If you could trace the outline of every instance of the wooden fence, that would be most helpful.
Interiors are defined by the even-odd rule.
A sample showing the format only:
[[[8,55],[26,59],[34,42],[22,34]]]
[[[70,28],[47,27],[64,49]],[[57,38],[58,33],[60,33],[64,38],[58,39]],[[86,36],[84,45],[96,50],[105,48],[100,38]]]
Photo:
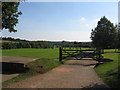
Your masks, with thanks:
[[[91,49],[83,50],[79,47],[59,47],[59,60],[60,62],[64,59],[68,57],[73,57],[77,59],[80,59],[86,57],[91,58],[95,56],[97,60],[99,58],[100,61],[101,57],[101,52],[96,50],[97,49]]]

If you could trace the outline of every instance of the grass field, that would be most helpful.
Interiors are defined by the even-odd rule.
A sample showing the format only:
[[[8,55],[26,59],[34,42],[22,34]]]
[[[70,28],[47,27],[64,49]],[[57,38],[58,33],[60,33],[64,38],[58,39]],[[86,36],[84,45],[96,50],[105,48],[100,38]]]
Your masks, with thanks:
[[[58,48],[52,49],[32,49],[28,48],[30,49],[12,49],[6,50],[2,50],[2,56],[14,56],[27,57],[32,57],[41,58],[54,59],[59,58],[59,52]]]
[[[119,65],[118,58],[119,60],[118,55],[119,57],[120,53],[106,53],[102,55],[105,57],[103,58],[111,59],[114,61],[112,62],[108,62],[98,66],[98,67],[95,68],[95,70],[98,74],[109,86],[113,88],[118,87],[120,87],[120,83],[118,77],[119,74],[118,69],[118,63]],[[114,52],[116,50],[112,49],[114,50],[111,49],[109,50],[105,50],[105,52],[112,52],[110,51]]]
[[[58,59],[59,57],[59,48],[49,49],[33,49],[28,48],[24,49],[16,49],[2,50],[2,56],[14,56],[27,57],[34,57],[41,58],[54,59]],[[86,50],[91,48],[83,48],[80,50]],[[65,48],[68,49],[70,48]],[[74,49],[76,49],[75,47]]]
[[[104,52],[116,52],[114,51],[118,52],[118,49],[105,49]]]

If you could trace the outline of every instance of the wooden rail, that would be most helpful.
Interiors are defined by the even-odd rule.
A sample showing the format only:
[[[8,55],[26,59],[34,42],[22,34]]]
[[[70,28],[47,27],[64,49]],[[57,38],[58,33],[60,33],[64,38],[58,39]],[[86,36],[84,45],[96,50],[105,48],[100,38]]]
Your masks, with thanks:
[[[69,57],[76,57],[74,58],[78,59],[77,56],[79,55],[81,57],[85,57],[86,56],[91,57],[96,55],[96,58],[99,58],[100,61],[101,56],[101,52],[94,49],[90,50],[81,50],[81,48],[75,47],[60,47],[59,50],[59,60],[61,63],[62,59]],[[70,49],[69,50],[69,48],[70,48]],[[73,48],[75,49],[72,49]]]
[[[62,51],[97,51],[95,50],[77,50],[73,49],[75,50],[69,49],[62,49]]]

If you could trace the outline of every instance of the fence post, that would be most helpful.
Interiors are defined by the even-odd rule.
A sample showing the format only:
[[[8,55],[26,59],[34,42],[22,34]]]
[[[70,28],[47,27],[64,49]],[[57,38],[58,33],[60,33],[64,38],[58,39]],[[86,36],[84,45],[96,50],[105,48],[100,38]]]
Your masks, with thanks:
[[[62,47],[59,47],[59,60],[61,63],[62,59]]]
[[[98,56],[97,59],[100,64],[102,58],[101,57],[101,49],[98,49],[97,52],[98,52]]]

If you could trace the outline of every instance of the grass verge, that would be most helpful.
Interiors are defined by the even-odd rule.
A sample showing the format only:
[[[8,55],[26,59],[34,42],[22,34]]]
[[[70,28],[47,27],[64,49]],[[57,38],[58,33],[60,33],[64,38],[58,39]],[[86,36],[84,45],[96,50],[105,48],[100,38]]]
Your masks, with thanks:
[[[120,74],[120,72],[118,72],[118,66],[119,68],[118,62],[118,58],[119,60],[118,55],[120,55],[120,53],[105,53],[107,54],[103,54],[104,58],[111,59],[114,61],[112,62],[107,62],[103,64],[102,64],[95,68],[95,70],[99,76],[103,79],[103,81],[107,84],[112,88],[120,88],[120,79],[118,77]]]

